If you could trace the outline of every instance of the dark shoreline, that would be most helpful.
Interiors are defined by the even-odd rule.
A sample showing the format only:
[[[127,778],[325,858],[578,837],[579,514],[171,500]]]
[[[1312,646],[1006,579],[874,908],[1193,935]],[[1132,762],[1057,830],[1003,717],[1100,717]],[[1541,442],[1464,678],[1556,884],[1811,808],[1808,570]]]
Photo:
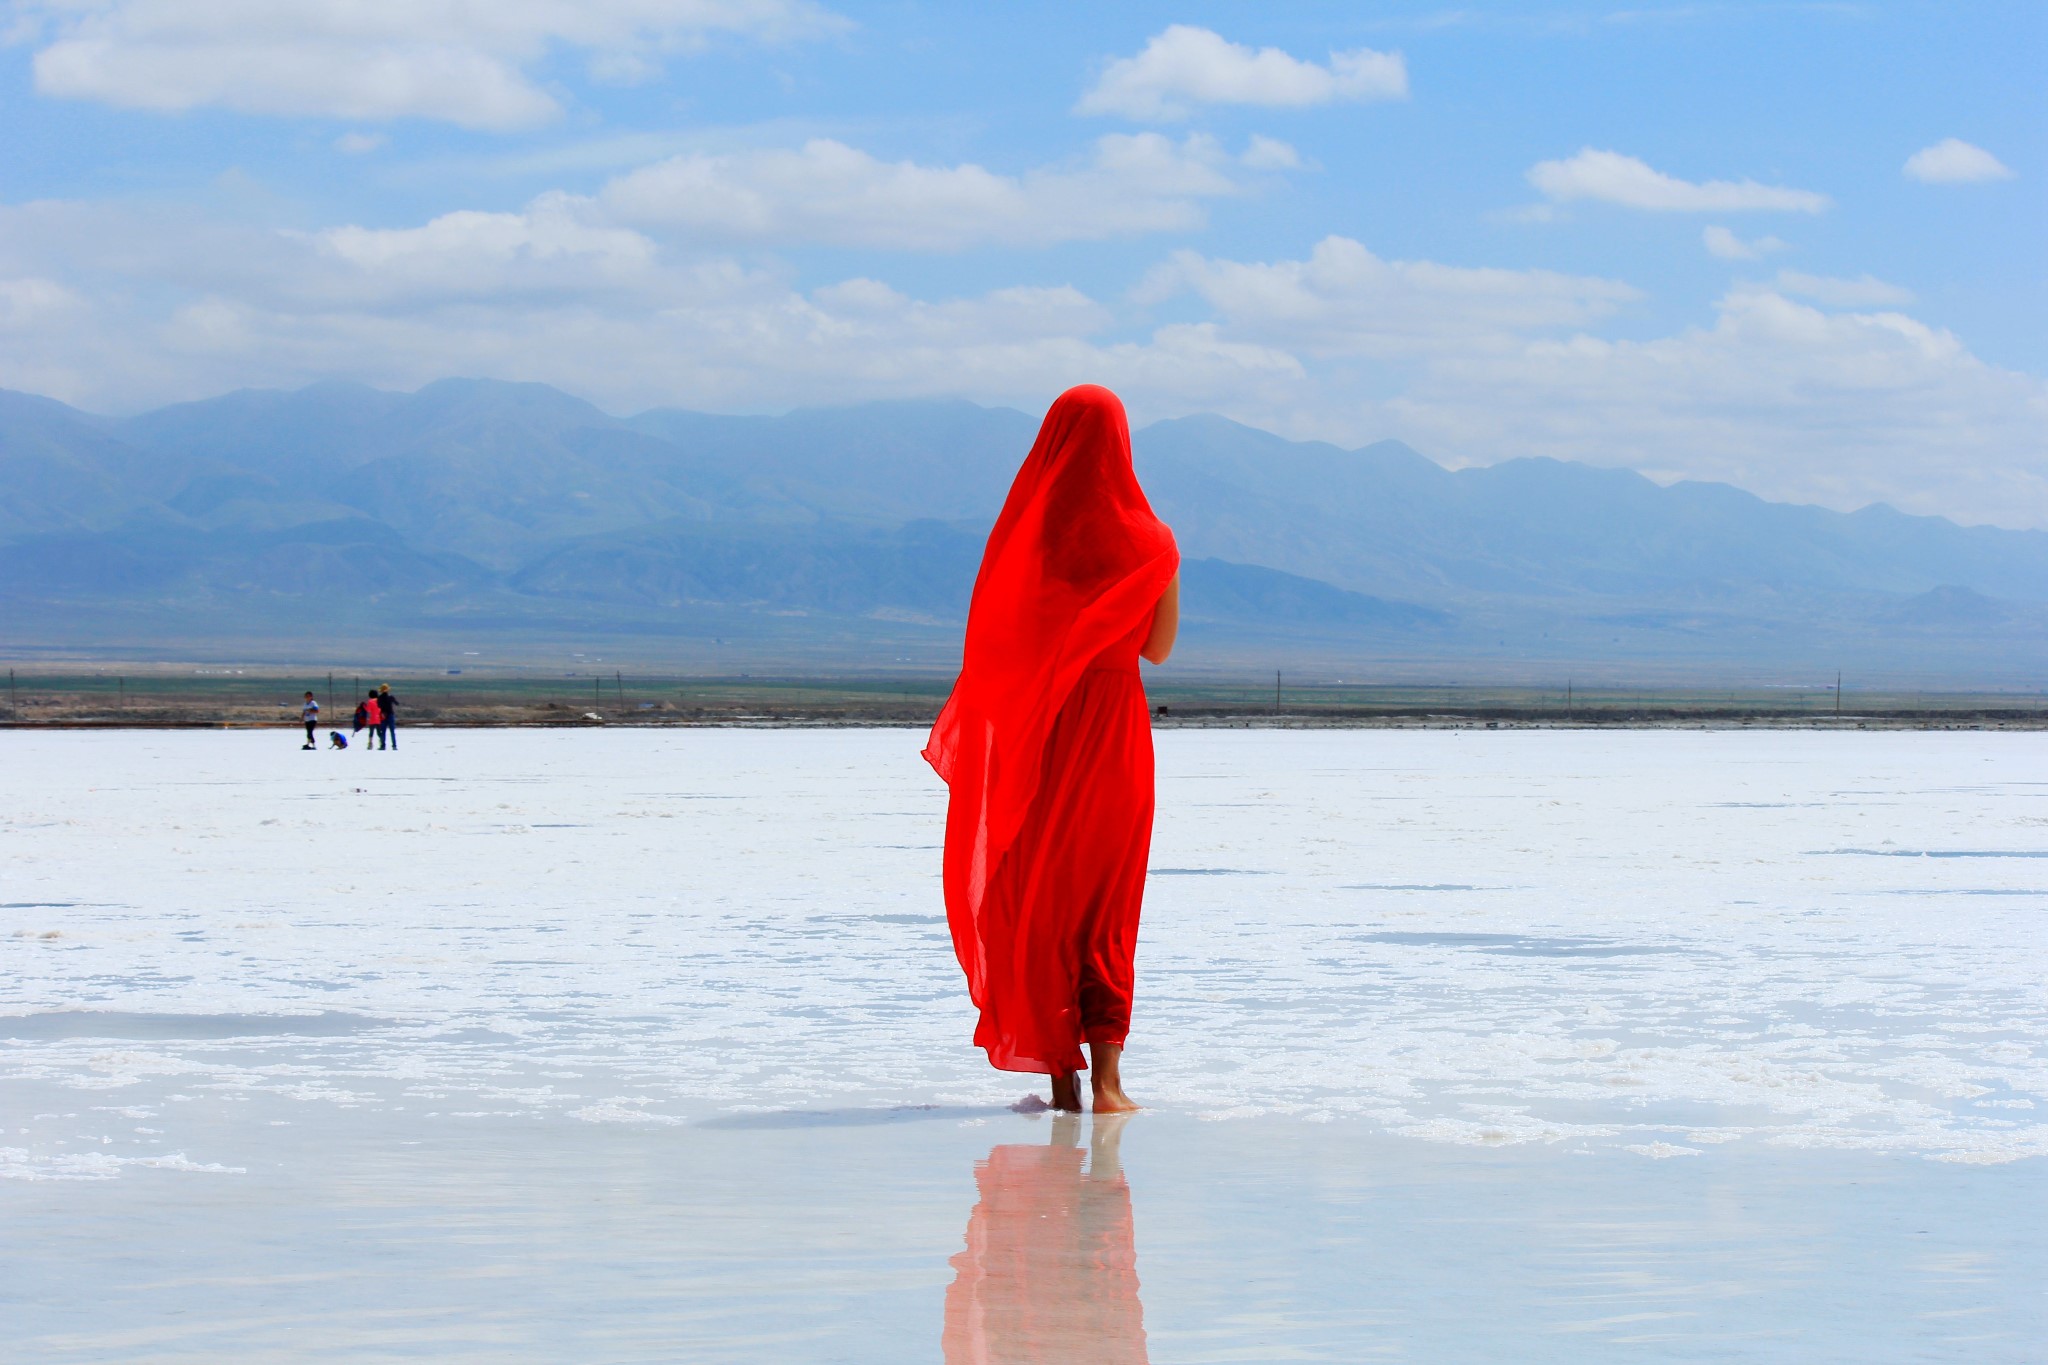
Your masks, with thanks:
[[[938,672],[885,675],[628,675],[622,670],[557,673],[252,670],[133,665],[92,672],[10,669],[0,700],[0,730],[300,728],[300,701],[309,688],[320,705],[319,729],[349,731],[356,699],[387,682],[398,699],[400,728],[722,728],[929,727],[943,704],[954,679]],[[1449,681],[1421,684],[1285,674],[1254,677],[1163,672],[1145,680],[1159,729],[2048,729],[2048,692],[1986,689],[1931,692],[1900,685],[1843,686],[1833,678],[1779,682],[1540,686]]]
[[[1773,712],[1659,710],[1655,708],[1572,714],[1490,708],[1466,712],[1230,711],[1172,711],[1154,717],[1154,729],[1373,730],[1727,730],[2048,731],[2048,712],[2014,710],[1802,715]],[[752,729],[928,728],[936,715],[829,708],[790,708],[777,711],[649,714],[587,712],[571,715],[441,713],[401,723],[404,730],[540,729]],[[29,719],[0,719],[0,731],[301,730],[298,722],[269,719],[204,720],[189,717],[133,713],[119,716],[83,715]],[[323,725],[317,728],[347,731],[347,725]]]

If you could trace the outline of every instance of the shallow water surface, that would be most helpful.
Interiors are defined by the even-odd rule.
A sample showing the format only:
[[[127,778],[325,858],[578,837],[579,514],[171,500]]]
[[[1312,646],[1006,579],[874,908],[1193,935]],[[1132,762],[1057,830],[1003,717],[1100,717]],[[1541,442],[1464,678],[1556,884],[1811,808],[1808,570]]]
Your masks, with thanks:
[[[1104,1121],[959,1109],[854,1111],[668,1126],[435,1118],[356,1110],[312,1130],[267,1098],[215,1127],[209,1145],[252,1161],[234,1172],[130,1171],[117,1181],[10,1188],[0,1245],[14,1358],[44,1361],[430,1358],[744,1361],[1145,1362],[1273,1360],[2028,1360],[2044,1333],[2043,1163],[1986,1170],[1876,1154],[1723,1148],[1690,1160],[1602,1160],[1543,1147],[1467,1149],[1278,1116],[1221,1124],[1156,1113]]]
[[[2039,1339],[2048,1107],[2048,942],[2025,870],[2048,851],[2048,735],[1651,732],[1166,733],[1129,1075],[1149,1111],[1117,1134],[1009,1110],[1031,1084],[981,1064],[938,902],[942,796],[908,731],[416,732],[399,753],[300,753],[284,733],[0,734],[13,802],[0,813],[0,1307],[31,1360],[452,1356],[518,1359],[945,1359],[1061,1359],[1079,1330],[1132,1359],[2023,1359]]]

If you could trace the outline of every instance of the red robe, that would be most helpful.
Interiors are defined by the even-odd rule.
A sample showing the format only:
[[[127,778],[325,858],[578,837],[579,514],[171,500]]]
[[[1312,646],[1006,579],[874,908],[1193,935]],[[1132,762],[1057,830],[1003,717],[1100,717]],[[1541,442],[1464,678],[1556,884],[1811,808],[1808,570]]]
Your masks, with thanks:
[[[1048,413],[990,536],[970,607],[961,673],[923,753],[950,788],[944,864],[945,897],[954,945],[980,1016],[974,1040],[1002,1070],[1059,1074],[1083,1069],[1082,1041],[1121,1044],[1128,1030],[1135,942],[1152,819],[1153,773],[1149,715],[1136,664],[1159,600],[1180,562],[1171,532],[1153,513],[1133,473],[1127,422],[1120,402],[1104,388],[1083,385],[1060,396]]]

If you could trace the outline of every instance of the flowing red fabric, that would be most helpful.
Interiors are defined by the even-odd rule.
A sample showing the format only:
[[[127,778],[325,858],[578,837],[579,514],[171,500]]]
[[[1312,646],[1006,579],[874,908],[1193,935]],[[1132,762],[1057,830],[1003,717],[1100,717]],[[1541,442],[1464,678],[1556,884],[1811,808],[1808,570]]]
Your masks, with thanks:
[[[1131,964],[1152,817],[1152,736],[1136,662],[1155,608],[1180,561],[1171,532],[1154,514],[1133,472],[1127,421],[1120,401],[1105,388],[1081,385],[1053,403],[990,536],[970,606],[961,673],[923,754],[950,788],[944,867],[945,897],[954,945],[980,1015],[975,1040],[1001,1070],[1060,1073],[1082,1068],[1081,1041],[1122,1043],[1128,1024]]]

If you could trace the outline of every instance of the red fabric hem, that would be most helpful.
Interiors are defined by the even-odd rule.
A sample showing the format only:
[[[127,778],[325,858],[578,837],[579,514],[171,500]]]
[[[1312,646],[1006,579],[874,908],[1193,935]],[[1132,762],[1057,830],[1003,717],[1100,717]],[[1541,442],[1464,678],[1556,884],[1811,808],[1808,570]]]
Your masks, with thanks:
[[[1071,1067],[1058,1068],[1037,1058],[1012,1057],[1006,1060],[998,1058],[992,1050],[984,1048],[992,1069],[1018,1074],[1053,1075],[1067,1074],[1088,1069],[1085,1059],[1079,1060]]]

